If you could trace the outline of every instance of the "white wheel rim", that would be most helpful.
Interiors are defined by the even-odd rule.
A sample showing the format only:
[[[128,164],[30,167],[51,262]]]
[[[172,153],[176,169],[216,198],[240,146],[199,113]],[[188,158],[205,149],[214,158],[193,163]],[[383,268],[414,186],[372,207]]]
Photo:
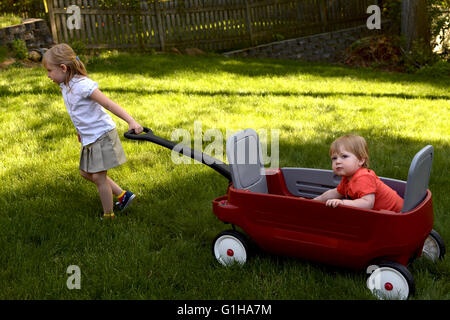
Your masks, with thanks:
[[[428,236],[424,244],[422,254],[427,258],[433,261],[434,262],[439,258],[440,254],[440,250],[439,246],[437,242],[432,236]]]
[[[388,267],[381,267],[376,269],[370,276],[367,280],[367,286],[378,299],[397,299],[404,300],[408,298],[409,292],[409,286],[407,281],[403,275],[398,271],[392,268]]]
[[[220,237],[215,241],[214,248],[214,253],[217,260],[224,266],[228,266],[234,263],[245,264],[247,256],[246,250],[243,244],[236,238],[230,235],[225,235]]]

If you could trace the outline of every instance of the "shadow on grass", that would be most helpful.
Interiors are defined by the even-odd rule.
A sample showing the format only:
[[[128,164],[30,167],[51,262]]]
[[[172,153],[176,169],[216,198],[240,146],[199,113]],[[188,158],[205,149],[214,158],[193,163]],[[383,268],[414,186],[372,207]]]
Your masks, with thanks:
[[[384,98],[413,99],[426,99],[430,100],[443,99],[450,99],[450,95],[416,95],[400,93],[385,93],[381,94],[377,93],[349,92],[295,92],[287,91],[253,92],[222,90],[213,91],[191,90],[165,90],[133,89],[111,88],[104,87],[104,91],[118,93],[131,93],[151,95],[168,94],[182,94],[198,96],[227,96],[232,97],[263,96],[300,97],[327,98],[330,97],[342,96],[361,97]]]
[[[268,59],[255,59],[251,58],[235,59],[227,58],[217,55],[212,55],[201,57],[180,56],[167,54],[161,55],[124,54],[105,58],[99,58],[88,64],[88,71],[115,74],[138,74],[156,78],[168,76],[181,72],[204,73],[211,73],[222,72],[250,77],[273,76],[306,75],[318,76],[326,78],[347,77],[378,82],[393,82],[428,83],[441,88],[448,87],[445,80],[410,74],[392,73],[368,69],[354,68],[341,65],[305,62],[294,60]]]
[[[308,97],[317,98],[340,97],[357,97],[380,98],[413,99],[425,99],[429,100],[450,99],[450,95],[418,95],[403,93],[376,93],[354,92],[325,92],[315,91],[303,92],[281,91],[265,91],[261,92],[255,91],[245,91],[217,90],[213,91],[195,90],[182,90],[160,89],[128,88],[115,88],[104,86],[101,90],[106,93],[117,93],[121,94],[130,93],[149,96],[154,95],[161,95],[182,94],[196,96],[214,97],[217,96],[240,97],[259,96],[263,97],[267,96],[286,97]],[[39,89],[26,89],[12,90],[5,86],[0,86],[0,97],[20,96],[26,94],[36,94],[59,95],[61,93],[51,88]]]

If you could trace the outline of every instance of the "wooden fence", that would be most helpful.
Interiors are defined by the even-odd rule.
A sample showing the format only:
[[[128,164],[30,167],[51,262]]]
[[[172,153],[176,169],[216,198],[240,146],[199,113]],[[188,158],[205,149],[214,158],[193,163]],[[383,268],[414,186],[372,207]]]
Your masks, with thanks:
[[[183,48],[195,47],[210,51],[220,51],[234,49],[289,38],[336,30],[363,24],[369,16],[366,12],[368,6],[377,2],[376,0],[170,0],[166,1],[150,0],[135,1],[62,0],[47,0],[52,33],[55,43],[81,41],[89,48],[152,48],[160,50],[171,47]]]

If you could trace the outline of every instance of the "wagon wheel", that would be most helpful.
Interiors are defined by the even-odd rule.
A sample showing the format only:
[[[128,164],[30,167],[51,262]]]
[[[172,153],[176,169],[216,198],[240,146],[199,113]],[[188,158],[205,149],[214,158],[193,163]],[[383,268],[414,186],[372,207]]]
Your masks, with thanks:
[[[414,279],[408,269],[404,266],[398,263],[389,261],[382,261],[376,265],[378,266],[370,266],[369,268],[374,270],[368,278],[366,284],[369,290],[371,290],[372,294],[379,299],[392,299],[405,300],[414,293],[415,287]]]
[[[429,235],[425,241],[422,252],[423,256],[429,259],[434,262],[435,262],[439,259],[443,259],[443,258],[445,254],[445,245],[443,240],[439,234],[434,230],[432,230]]]
[[[231,265],[235,263],[238,263],[242,265],[246,262],[248,256],[249,248],[248,242],[244,235],[238,231],[232,230],[228,230],[222,232],[217,235],[213,242],[213,246],[212,250],[214,255],[218,262],[225,266]]]

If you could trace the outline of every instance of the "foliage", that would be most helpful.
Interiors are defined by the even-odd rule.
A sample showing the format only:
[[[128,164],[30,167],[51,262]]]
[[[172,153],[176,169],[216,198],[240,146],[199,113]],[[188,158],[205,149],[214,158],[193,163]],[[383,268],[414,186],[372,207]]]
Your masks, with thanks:
[[[436,38],[439,33],[446,34],[450,28],[449,15],[442,14],[443,8],[448,8],[450,4],[450,0],[431,0],[427,2],[428,6],[428,12],[431,23],[432,47],[422,39],[414,41],[410,50],[406,52],[404,43],[405,39],[395,33],[389,34],[382,36],[374,36],[359,40],[352,45],[348,50],[344,62],[350,65],[381,68],[392,71],[399,71],[413,73],[422,68],[426,67],[426,70],[435,70],[445,65],[437,63],[442,59],[438,55],[433,53],[432,48],[436,46]],[[400,26],[401,18],[402,0],[386,0],[382,2],[384,18],[392,20],[395,25]],[[440,38],[440,44],[443,45],[443,50],[444,55],[450,49],[445,44],[446,39]],[[439,74],[447,72],[445,68]]]
[[[411,72],[415,72],[416,70],[426,66],[430,66],[438,61],[438,56],[434,55],[429,45],[428,45],[421,39],[420,39],[413,42],[412,46],[410,51],[404,52],[404,62],[406,71]]]
[[[437,75],[448,75],[448,62],[446,63],[442,57],[432,53],[429,47],[424,44],[423,40],[419,40],[414,42],[410,51],[406,52],[403,49],[403,38],[399,36],[389,35],[378,35],[361,39],[353,43],[351,47],[347,49],[346,55],[343,61],[346,64],[361,67],[369,67],[391,71],[414,73],[422,69],[426,69],[420,74],[427,74],[434,70]]]
[[[144,1],[140,0],[130,0],[126,1],[122,1],[120,4],[121,8],[136,9],[140,9],[147,4],[144,3],[149,3],[157,1],[161,1],[159,0],[148,0]],[[117,0],[98,0],[98,6],[101,8],[106,8],[104,9],[111,8],[117,8],[119,5],[119,1]]]
[[[365,67],[376,67],[391,70],[401,71],[401,56],[400,41],[398,37],[382,35],[367,37],[359,40],[352,44],[352,45],[347,51],[347,55],[344,62],[346,64]]]
[[[383,17],[392,21],[397,25],[400,25],[401,19],[401,8],[402,0],[384,0],[382,3],[382,8],[383,6],[382,13]]]
[[[441,6],[435,5],[430,7],[430,14],[432,18],[431,25],[432,41],[433,45],[441,47],[442,54],[447,55],[450,50],[449,46],[450,42],[450,0],[448,0],[445,7],[444,5]]]
[[[450,28],[450,16],[449,12],[450,4],[450,0],[427,0],[428,15],[430,22],[432,42],[433,46],[438,45],[444,45],[446,40],[444,36],[439,39],[439,43],[435,43],[439,34],[448,35]],[[382,2],[383,10],[383,14],[384,18],[392,20],[394,24],[400,26],[401,22],[402,0],[385,0]],[[443,49],[449,51],[447,42],[447,47]]]
[[[0,63],[4,61],[6,59],[8,51],[8,48],[5,46],[0,46]]]
[[[450,61],[440,60],[438,61],[432,65],[423,67],[417,71],[417,74],[433,78],[440,79],[446,78],[450,77]]]
[[[21,23],[22,19],[13,14],[3,13],[4,14],[0,14],[0,28],[2,28],[10,26]]]
[[[276,33],[273,35],[274,41],[281,41],[285,40],[285,38],[282,34]]]
[[[80,41],[73,41],[70,45],[71,47],[78,56],[83,55],[87,53],[86,50],[86,46],[84,42]]]
[[[43,1],[41,0],[0,0],[0,12],[13,13],[18,13],[25,12],[34,13],[38,12],[43,11]]]
[[[28,56],[28,50],[26,46],[25,41],[21,39],[17,39],[12,42],[12,46],[14,53],[14,55],[17,59],[22,60],[26,59]]]

